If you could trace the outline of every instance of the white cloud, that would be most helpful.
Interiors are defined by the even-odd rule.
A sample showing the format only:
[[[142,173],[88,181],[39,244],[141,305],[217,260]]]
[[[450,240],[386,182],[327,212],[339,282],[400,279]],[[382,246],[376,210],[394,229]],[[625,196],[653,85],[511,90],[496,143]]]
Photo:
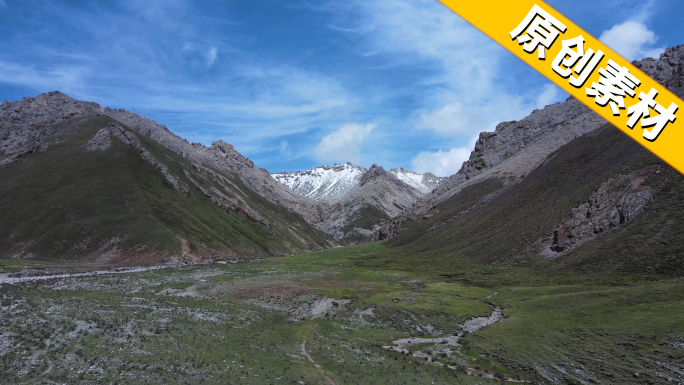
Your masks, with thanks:
[[[290,157],[291,155],[291,151],[288,143],[286,140],[282,140],[279,147],[279,152],[283,155],[287,157]]]
[[[207,52],[206,57],[207,55],[207,67],[209,68],[213,66],[216,61],[217,57],[218,50],[216,46],[211,46]]]
[[[473,147],[465,147],[453,148],[448,151],[444,151],[440,150],[436,152],[421,152],[412,159],[412,170],[419,173],[431,172],[438,176],[448,176],[457,172],[461,167],[463,162],[469,158]]]
[[[314,156],[321,161],[339,161],[343,162],[348,161],[360,163],[361,147],[363,142],[377,125],[373,123],[363,125],[359,124],[347,124],[341,127],[336,131],[322,138],[320,142],[314,150]]]
[[[416,127],[423,130],[429,130],[445,136],[471,137],[483,131],[493,131],[499,122],[521,119],[534,109],[543,107],[556,101],[560,94],[557,87],[547,84],[538,91],[525,96],[521,96],[501,93],[479,103],[475,103],[469,100],[459,98],[454,91],[454,101],[432,110],[422,109],[415,112]]]
[[[76,90],[84,89],[85,77],[89,74],[86,68],[74,66],[56,66],[48,68],[42,68],[38,69],[34,67],[0,60],[0,83],[5,83],[26,86],[34,88],[43,88],[47,87],[48,90],[59,90],[65,92],[73,92],[80,93]]]
[[[412,170],[419,173],[431,172],[435,175],[445,177],[455,174],[461,167],[463,162],[469,159],[471,153],[480,135],[478,134],[471,137],[467,145],[460,147],[456,147],[446,151],[439,150],[435,152],[427,151],[420,152],[412,160]]]
[[[664,52],[665,47],[652,47],[657,42],[658,38],[655,32],[647,28],[645,24],[639,21],[629,20],[622,23],[614,25],[611,29],[603,31],[599,39],[628,60],[639,60],[648,57],[658,58],[660,53]]]
[[[439,3],[429,0],[387,0],[379,2],[356,0],[351,2],[353,11],[349,20],[342,20],[333,28],[347,33],[366,37],[369,46],[366,52],[370,55],[390,55],[395,66],[403,66],[408,69],[421,68],[428,74],[418,85],[431,89],[418,108],[413,113],[413,123],[416,129],[432,131],[442,136],[468,138],[482,131],[493,129],[497,123],[521,118],[527,115],[541,103],[550,103],[559,94],[554,94],[552,88],[540,87],[539,96],[527,92],[523,95],[507,92],[503,84],[506,71],[501,61],[509,54],[489,38]]]
[[[194,59],[192,60],[192,64],[199,67],[203,66],[207,69],[210,69],[215,63],[218,57],[218,47],[212,45],[205,49],[200,45],[189,43],[186,42],[180,51],[187,54],[191,54]]]

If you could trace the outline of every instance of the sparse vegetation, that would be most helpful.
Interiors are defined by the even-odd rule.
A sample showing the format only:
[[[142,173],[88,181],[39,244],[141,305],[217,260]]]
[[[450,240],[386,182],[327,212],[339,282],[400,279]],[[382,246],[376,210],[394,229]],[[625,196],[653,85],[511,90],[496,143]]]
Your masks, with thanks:
[[[167,383],[299,383],[435,383],[474,384],[517,379],[545,383],[551,378],[563,383],[594,381],[622,383],[661,383],[669,378],[682,381],[677,370],[684,361],[683,336],[684,325],[677,315],[684,311],[684,282],[679,279],[646,280],[635,277],[582,274],[562,277],[552,272],[545,277],[528,267],[488,266],[463,257],[459,275],[439,275],[424,268],[412,269],[401,263],[391,267],[382,263],[392,258],[401,261],[411,257],[378,242],[287,257],[226,265],[165,269],[136,273],[65,278],[0,286],[3,307],[0,315],[1,381],[7,383]],[[504,320],[459,338],[455,346],[443,339],[460,333],[459,324],[473,317],[490,315],[492,305],[503,308]],[[382,348],[401,338],[425,338],[403,353]]]

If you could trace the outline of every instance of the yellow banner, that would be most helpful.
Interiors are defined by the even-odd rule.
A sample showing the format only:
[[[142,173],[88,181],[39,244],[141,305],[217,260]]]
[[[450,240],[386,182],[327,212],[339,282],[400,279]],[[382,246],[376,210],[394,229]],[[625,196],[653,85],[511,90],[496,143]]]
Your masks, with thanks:
[[[684,103],[671,92],[543,1],[527,0],[492,0],[484,2],[456,0],[439,0],[446,6],[535,69],[680,172],[684,174],[684,124],[681,119],[677,119],[679,107],[684,107]]]

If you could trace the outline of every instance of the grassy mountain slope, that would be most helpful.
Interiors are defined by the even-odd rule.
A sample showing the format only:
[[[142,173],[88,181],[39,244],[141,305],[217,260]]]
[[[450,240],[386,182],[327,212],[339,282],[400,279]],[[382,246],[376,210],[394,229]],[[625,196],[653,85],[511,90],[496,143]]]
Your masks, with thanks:
[[[85,146],[102,128],[115,121],[109,117],[90,115],[72,118],[53,127],[54,134],[46,151],[33,153],[0,168],[0,212],[4,213],[0,226],[0,255],[47,259],[73,259],[111,263],[150,263],[178,259],[196,262],[211,259],[230,259],[289,254],[328,246],[330,241],[328,236],[310,226],[298,215],[265,200],[245,186],[236,175],[215,169],[211,173],[193,168],[190,162],[146,137],[129,130],[137,136],[144,147],[178,179],[189,186],[189,196],[185,196],[170,185],[159,170],[144,160],[137,149],[111,135],[112,146],[104,151],[89,151]],[[186,172],[205,189],[216,188],[228,199],[239,195],[245,206],[257,212],[268,226],[251,219],[237,211],[224,209],[215,204],[194,186],[187,176]]]
[[[427,254],[433,269],[455,269],[449,264],[450,255],[454,253],[485,263],[534,266],[543,265],[552,268],[574,268],[615,272],[684,274],[684,246],[681,241],[684,231],[684,177],[610,125],[600,129],[578,138],[551,154],[545,163],[513,185],[500,189],[501,181],[489,179],[465,189],[437,207],[433,216],[415,220],[409,224],[404,232],[389,242],[391,246],[402,246],[404,251],[413,257],[405,263],[413,263]],[[572,210],[585,202],[609,178],[627,174],[654,165],[659,171],[643,184],[655,191],[653,199],[647,207],[631,221],[599,235],[593,240],[551,260],[539,256],[551,242],[555,229],[567,219]]]

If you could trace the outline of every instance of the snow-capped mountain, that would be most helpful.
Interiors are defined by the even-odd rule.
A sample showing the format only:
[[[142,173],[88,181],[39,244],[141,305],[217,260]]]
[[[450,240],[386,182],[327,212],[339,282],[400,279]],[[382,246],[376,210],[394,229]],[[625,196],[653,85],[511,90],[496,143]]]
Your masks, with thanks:
[[[431,173],[420,174],[406,169],[402,167],[390,170],[389,173],[410,186],[426,194],[432,191],[436,187],[437,187],[444,178],[438,177]]]
[[[361,176],[368,171],[364,168],[348,163],[344,164],[334,164],[333,167],[325,166],[318,167],[305,171],[282,172],[271,174],[274,179],[300,195],[317,201],[328,202],[332,202],[336,201],[357,186]]]
[[[335,164],[331,167],[327,166],[321,166],[305,171],[282,172],[271,174],[274,179],[300,195],[318,201],[331,203],[336,201],[358,186],[360,178],[369,170],[349,163],[343,164]],[[443,180],[430,173],[420,174],[401,168],[390,170],[390,175],[423,193],[429,193]]]

